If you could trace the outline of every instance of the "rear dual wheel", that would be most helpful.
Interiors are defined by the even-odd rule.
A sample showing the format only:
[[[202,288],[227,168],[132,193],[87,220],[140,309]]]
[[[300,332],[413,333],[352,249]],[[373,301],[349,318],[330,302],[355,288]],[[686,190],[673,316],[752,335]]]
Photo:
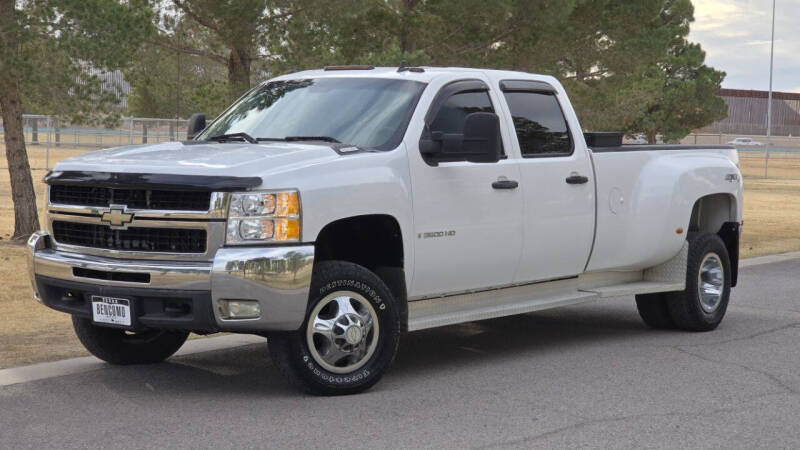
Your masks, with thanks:
[[[686,286],[683,291],[641,295],[636,296],[637,308],[642,319],[650,328],[663,329],[677,328],[688,331],[709,331],[715,329],[721,322],[726,312],[730,294],[731,272],[729,256],[726,248],[719,235],[708,233],[700,233],[689,236],[689,251],[687,263]]]

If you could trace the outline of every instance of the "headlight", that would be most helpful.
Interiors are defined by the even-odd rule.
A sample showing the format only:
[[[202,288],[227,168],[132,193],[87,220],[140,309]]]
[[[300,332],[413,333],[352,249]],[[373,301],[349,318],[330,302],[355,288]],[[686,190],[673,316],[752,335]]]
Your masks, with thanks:
[[[230,199],[226,238],[226,244],[233,245],[239,245],[263,242],[288,242],[300,240],[300,206],[299,195],[297,191],[278,191],[274,192],[250,192],[232,193]]]

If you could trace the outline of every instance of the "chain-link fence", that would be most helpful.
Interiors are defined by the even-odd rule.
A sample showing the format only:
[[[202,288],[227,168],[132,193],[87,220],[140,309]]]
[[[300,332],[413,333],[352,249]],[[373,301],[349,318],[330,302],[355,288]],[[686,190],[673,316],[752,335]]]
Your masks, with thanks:
[[[124,145],[154,143],[186,139],[187,121],[179,119],[123,118],[116,127],[109,128],[71,124],[66,120],[44,115],[25,115],[23,119],[26,143],[32,170],[48,170],[59,160],[88,151]],[[718,133],[694,133],[683,139],[680,143],[702,145],[734,145],[739,151],[742,174],[747,178],[800,179],[800,137],[786,136],[774,136],[768,139],[762,135],[742,135]],[[0,120],[0,168],[5,169],[6,165],[2,136],[3,128]]]
[[[110,128],[73,124],[66,120],[44,115],[23,115],[23,124],[28,154],[32,169],[49,169],[59,160],[88,151],[125,145],[155,143],[186,139],[187,121],[181,119],[121,118],[118,126]],[[2,138],[3,128],[0,119],[0,147],[3,157],[0,161],[0,167],[6,168],[5,150]]]
[[[696,133],[688,136],[680,142],[684,144],[711,145],[733,145],[739,150],[740,168],[745,178],[791,179],[800,180],[800,137],[786,136],[773,136],[768,138],[763,135],[743,135],[712,133]]]

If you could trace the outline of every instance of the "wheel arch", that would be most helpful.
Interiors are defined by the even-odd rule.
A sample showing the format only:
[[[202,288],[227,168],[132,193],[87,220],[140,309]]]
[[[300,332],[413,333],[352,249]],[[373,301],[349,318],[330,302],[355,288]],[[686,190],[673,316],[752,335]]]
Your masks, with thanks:
[[[693,206],[689,222],[688,232],[700,232],[717,234],[723,241],[728,252],[731,266],[731,287],[736,286],[738,279],[739,246],[740,230],[738,203],[735,197],[729,193],[718,193],[706,195],[697,199]]]
[[[338,219],[325,225],[320,231],[315,242],[315,262],[334,260],[345,261],[361,265],[376,274],[388,287],[399,304],[403,329],[406,330],[408,310],[403,236],[399,221],[394,216],[386,214],[366,214]]]

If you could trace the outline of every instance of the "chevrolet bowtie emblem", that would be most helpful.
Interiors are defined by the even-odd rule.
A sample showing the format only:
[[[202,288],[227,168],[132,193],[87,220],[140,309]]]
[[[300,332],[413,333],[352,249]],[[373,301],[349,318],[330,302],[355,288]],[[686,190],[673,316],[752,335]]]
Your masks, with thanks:
[[[101,221],[108,224],[113,228],[125,229],[133,220],[134,214],[126,212],[126,205],[110,205],[109,210],[103,213],[101,217]]]

